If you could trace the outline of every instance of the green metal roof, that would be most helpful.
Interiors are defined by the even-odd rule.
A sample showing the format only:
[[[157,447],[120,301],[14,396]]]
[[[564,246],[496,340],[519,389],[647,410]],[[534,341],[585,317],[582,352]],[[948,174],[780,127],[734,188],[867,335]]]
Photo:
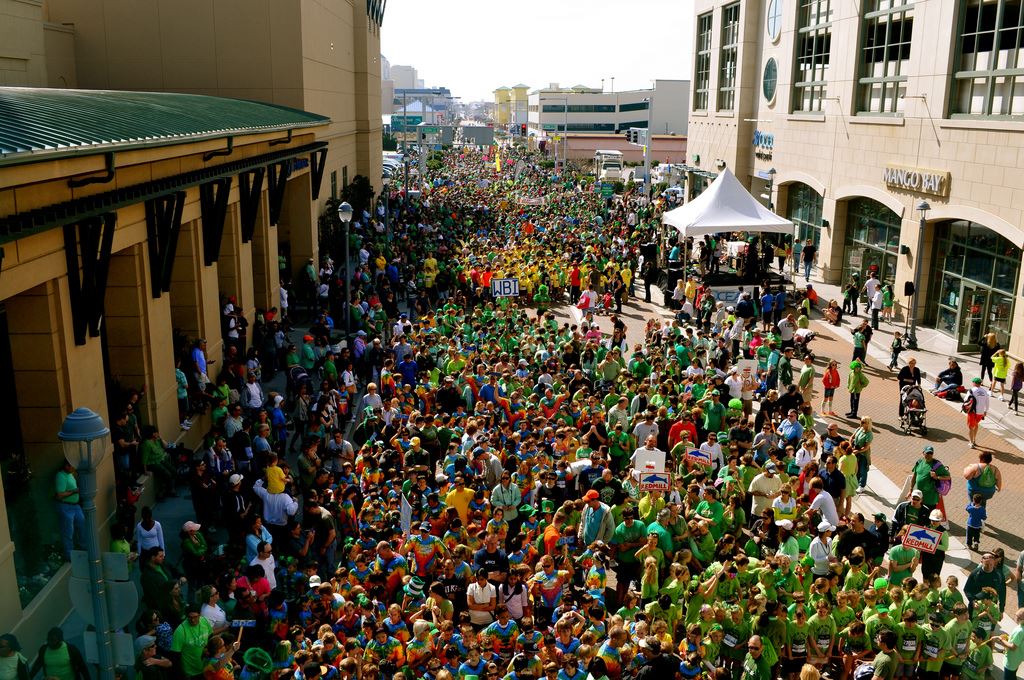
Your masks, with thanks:
[[[50,159],[55,157],[193,142],[200,140],[324,125],[331,121],[328,117],[274,104],[201,95],[178,93],[0,87],[0,166]]]

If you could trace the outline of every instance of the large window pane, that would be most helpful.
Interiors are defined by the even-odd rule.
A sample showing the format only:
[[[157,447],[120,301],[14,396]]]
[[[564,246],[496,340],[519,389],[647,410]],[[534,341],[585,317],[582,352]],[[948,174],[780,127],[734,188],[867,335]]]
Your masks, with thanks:
[[[704,111],[708,110],[712,34],[713,16],[711,12],[697,18],[696,55],[694,70],[694,86],[693,109],[697,111]]]
[[[1024,66],[1022,55],[1022,42],[1024,38],[1024,4],[1019,0],[964,0],[961,4],[961,33],[957,45],[958,53],[956,62],[958,69],[954,74],[953,114],[964,115],[1016,117],[1024,116],[1024,78],[1017,71]]]
[[[864,0],[861,5],[863,10],[857,103],[859,113],[897,113],[902,111],[907,67],[910,57],[913,28],[912,4],[905,0]]]
[[[822,111],[827,90],[827,82],[830,59],[831,37],[832,0],[801,0],[795,47],[795,65],[793,99],[793,111]]]
[[[719,60],[718,89],[718,111],[730,111],[734,109],[735,103],[735,88],[738,50],[740,3],[735,3],[723,8],[722,13],[721,43]]]

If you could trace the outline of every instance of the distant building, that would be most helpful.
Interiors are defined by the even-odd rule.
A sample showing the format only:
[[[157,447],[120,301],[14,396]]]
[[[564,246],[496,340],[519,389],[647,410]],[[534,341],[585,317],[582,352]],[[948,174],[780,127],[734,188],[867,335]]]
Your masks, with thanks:
[[[390,75],[395,84],[395,89],[414,89],[418,87],[417,82],[417,71],[415,67],[407,65],[392,65],[390,68]]]
[[[529,93],[528,124],[530,134],[542,137],[561,132],[575,133],[619,133],[632,127],[647,128],[649,120],[653,131],[658,134],[686,136],[689,102],[689,80],[657,80],[653,89],[608,92],[581,85],[563,89],[556,84]]]

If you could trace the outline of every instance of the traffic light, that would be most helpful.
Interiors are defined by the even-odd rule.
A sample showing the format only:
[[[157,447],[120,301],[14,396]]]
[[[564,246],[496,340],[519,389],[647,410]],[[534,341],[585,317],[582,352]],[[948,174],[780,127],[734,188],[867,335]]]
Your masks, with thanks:
[[[527,124],[521,124],[521,135],[525,137],[526,135],[527,137]]]
[[[624,136],[627,141],[627,142],[631,143],[632,141],[632,129],[626,129],[624,133]]]

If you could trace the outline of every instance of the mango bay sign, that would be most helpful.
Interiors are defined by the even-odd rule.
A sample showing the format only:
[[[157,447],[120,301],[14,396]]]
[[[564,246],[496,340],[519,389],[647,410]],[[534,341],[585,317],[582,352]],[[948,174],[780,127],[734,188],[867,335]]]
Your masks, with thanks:
[[[883,169],[883,178],[888,188],[943,197],[949,196],[951,176],[949,172],[940,172],[889,165]]]

